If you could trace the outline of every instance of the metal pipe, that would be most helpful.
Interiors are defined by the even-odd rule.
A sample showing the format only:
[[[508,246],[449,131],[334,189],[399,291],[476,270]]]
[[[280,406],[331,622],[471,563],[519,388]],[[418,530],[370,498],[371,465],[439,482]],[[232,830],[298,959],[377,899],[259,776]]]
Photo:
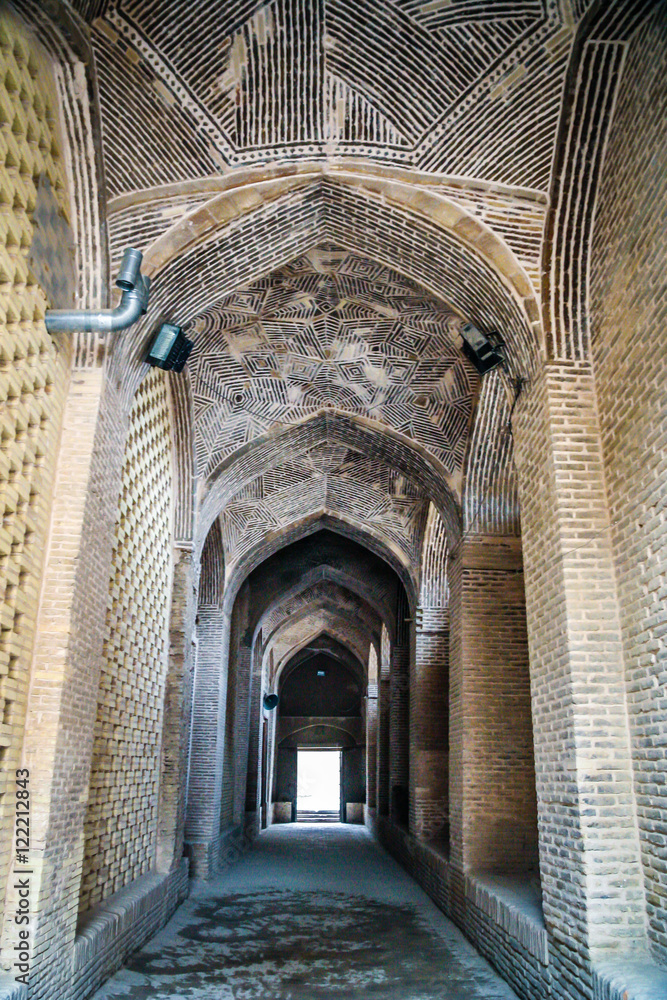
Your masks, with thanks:
[[[123,291],[120,303],[114,310],[92,311],[58,310],[47,310],[45,317],[45,325],[49,333],[64,332],[100,332],[107,333],[127,328],[138,320],[147,309],[150,291],[150,279],[140,273],[142,254],[133,248],[126,248],[116,284]]]

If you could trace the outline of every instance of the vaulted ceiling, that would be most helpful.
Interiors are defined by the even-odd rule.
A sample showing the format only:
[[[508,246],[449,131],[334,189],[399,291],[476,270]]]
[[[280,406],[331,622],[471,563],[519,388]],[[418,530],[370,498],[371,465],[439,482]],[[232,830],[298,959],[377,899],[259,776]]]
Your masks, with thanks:
[[[112,273],[125,245],[145,250],[155,282],[150,311],[131,350],[139,357],[150,332],[162,318],[185,324],[196,345],[186,372],[192,408],[193,468],[200,505],[199,544],[218,516],[227,578],[250,571],[261,561],[320,521],[388,554],[417,587],[428,513],[453,540],[462,531],[517,534],[520,529],[509,415],[516,377],[530,375],[541,347],[539,306],[544,228],[567,69],[578,24],[589,6],[586,0],[448,0],[229,0],[77,0],[89,22],[99,81]],[[502,333],[509,345],[508,372],[480,378],[461,352],[460,325],[465,320]]]
[[[458,176],[476,176],[510,185],[547,190],[564,79],[575,20],[584,11],[585,1],[525,0],[516,3],[476,0],[435,3],[427,0],[241,0],[218,5],[203,0],[121,0],[107,5],[105,16],[94,25],[107,143],[113,152],[106,172],[111,194],[212,174],[233,167],[283,158],[350,155]],[[119,107],[133,108],[129,137]],[[129,138],[136,155],[124,161],[122,151]]]

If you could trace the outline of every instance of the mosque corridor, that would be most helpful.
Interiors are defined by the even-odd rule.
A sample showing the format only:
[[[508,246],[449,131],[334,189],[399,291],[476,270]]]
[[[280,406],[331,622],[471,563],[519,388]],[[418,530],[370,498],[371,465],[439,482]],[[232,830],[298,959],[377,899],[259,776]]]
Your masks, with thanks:
[[[236,866],[208,883],[200,883],[165,928],[95,995],[94,1000],[162,1000],[168,998],[195,1000],[314,1000],[319,997],[354,999],[364,997],[411,1000],[515,1000],[515,994],[394,860],[376,845],[363,827],[338,824],[292,824],[270,828]]]

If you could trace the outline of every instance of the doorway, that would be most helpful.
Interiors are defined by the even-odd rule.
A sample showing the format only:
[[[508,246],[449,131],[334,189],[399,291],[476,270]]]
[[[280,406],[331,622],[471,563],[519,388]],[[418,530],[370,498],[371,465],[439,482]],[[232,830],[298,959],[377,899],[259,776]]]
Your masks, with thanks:
[[[336,822],[340,821],[341,795],[341,750],[306,750],[299,749],[297,753],[297,821],[308,822]]]

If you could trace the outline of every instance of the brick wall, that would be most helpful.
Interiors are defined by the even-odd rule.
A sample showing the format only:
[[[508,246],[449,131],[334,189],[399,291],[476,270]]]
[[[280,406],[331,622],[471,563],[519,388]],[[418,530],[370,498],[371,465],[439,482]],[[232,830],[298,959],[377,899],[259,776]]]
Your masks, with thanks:
[[[537,825],[528,656],[520,546],[518,540],[471,536],[462,541],[450,562],[451,584],[451,748],[450,761],[452,786],[451,859],[458,868],[468,872],[534,871],[537,866]]]
[[[411,628],[407,619],[409,615],[407,596],[402,589],[397,599],[396,634],[390,649],[389,680],[389,759],[388,763],[389,785],[389,814],[398,822],[407,827],[409,808],[410,726],[410,662],[414,655],[414,642],[411,643]]]
[[[0,448],[0,604],[0,763],[0,896],[3,900],[10,859],[14,796],[13,776],[21,757],[31,661],[59,435],[68,376],[69,358],[65,342],[57,342],[47,334],[43,321],[51,290],[36,281],[27,258],[35,239],[34,215],[40,186],[48,182],[52,207],[65,226],[69,208],[69,195],[62,152],[57,109],[54,105],[55,86],[48,57],[5,8],[0,11],[0,142],[2,165],[0,169],[0,281],[4,293],[0,318],[0,401],[3,427]],[[41,233],[43,262],[58,271],[58,232]],[[71,283],[60,294],[74,294]]]
[[[667,722],[665,639],[665,598],[667,594],[667,502],[664,485],[667,474],[667,356],[665,352],[665,231],[667,223],[667,178],[664,165],[667,106],[667,4],[661,2],[628,47],[600,185],[590,263],[591,335],[615,570],[617,578],[632,741],[634,777],[651,948],[657,960],[667,964],[667,876],[664,861],[667,838],[667,788],[664,782],[667,754],[661,735]]]
[[[632,788],[616,590],[611,556],[594,387],[589,365],[555,361],[535,380],[517,408],[514,420],[522,515],[523,543],[540,847],[540,865],[545,919],[551,934],[555,996],[591,996],[591,955],[643,946],[644,923],[636,828],[633,818]]]
[[[88,809],[85,827],[85,855],[80,900],[82,912],[147,872],[155,865],[161,729],[167,661],[171,574],[172,482],[169,409],[165,376],[156,369],[143,380],[132,409],[126,447],[109,592],[105,657],[100,680]]]
[[[449,635],[446,610],[439,615],[429,614],[430,630],[417,626],[415,658],[411,673],[410,726],[410,831],[426,840],[446,837],[448,833],[449,727]],[[441,628],[435,630],[436,617],[440,619]]]

